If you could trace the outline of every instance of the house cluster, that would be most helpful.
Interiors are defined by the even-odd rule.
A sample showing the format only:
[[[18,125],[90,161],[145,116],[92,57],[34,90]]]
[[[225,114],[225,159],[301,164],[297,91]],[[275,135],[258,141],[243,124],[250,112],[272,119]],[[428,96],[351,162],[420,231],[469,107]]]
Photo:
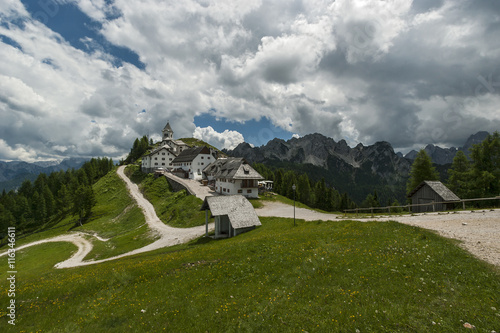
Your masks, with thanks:
[[[235,195],[239,194],[248,198],[254,198],[258,197],[259,182],[264,179],[258,172],[251,167],[245,159],[241,158],[217,158],[217,153],[213,150],[205,146],[197,147],[190,147],[182,141],[173,139],[173,130],[168,122],[162,132],[163,138],[160,146],[143,157],[142,162],[142,172],[153,172],[157,170],[163,170],[168,171],[182,178],[187,178],[197,180],[205,180],[213,185],[216,192],[223,195]]]

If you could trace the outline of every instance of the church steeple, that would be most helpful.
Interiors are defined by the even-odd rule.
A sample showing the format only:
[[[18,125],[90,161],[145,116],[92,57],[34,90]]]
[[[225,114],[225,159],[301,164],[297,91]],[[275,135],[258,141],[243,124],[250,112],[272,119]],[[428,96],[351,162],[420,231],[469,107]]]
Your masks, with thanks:
[[[163,141],[168,140],[173,140],[173,131],[168,121],[167,123],[163,130],[162,129],[163,137]]]

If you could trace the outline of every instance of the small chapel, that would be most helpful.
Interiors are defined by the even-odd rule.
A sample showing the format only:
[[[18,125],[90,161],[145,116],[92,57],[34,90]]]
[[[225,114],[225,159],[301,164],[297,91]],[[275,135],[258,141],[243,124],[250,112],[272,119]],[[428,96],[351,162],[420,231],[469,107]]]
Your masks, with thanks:
[[[160,169],[172,169],[173,165],[172,163],[175,158],[181,154],[181,152],[190,148],[187,144],[180,140],[175,140],[173,137],[174,133],[168,121],[162,132],[162,142],[158,147],[142,158],[142,164],[141,168],[143,172],[149,173]]]

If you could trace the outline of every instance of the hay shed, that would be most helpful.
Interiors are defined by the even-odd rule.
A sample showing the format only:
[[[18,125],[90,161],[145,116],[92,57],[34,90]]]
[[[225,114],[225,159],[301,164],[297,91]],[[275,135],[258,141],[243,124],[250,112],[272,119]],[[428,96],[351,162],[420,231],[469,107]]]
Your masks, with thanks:
[[[261,223],[251,203],[243,195],[233,195],[229,196],[207,196],[205,199],[201,209],[206,211],[206,225],[208,231],[208,211],[210,211],[215,220],[215,238],[221,238],[232,237],[251,230],[255,229],[256,225],[260,227]]]
[[[452,210],[456,202],[460,201],[460,198],[439,181],[424,181],[418,185],[408,196],[411,199],[412,205],[418,205],[412,207],[412,212],[416,213],[425,212]]]

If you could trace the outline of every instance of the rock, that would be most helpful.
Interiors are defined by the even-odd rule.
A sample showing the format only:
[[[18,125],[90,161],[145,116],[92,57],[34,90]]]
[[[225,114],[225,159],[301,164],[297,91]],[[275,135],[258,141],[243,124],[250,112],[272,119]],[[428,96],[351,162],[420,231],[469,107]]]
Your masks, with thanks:
[[[475,326],[467,322],[462,325],[466,328],[472,329],[475,329]]]

